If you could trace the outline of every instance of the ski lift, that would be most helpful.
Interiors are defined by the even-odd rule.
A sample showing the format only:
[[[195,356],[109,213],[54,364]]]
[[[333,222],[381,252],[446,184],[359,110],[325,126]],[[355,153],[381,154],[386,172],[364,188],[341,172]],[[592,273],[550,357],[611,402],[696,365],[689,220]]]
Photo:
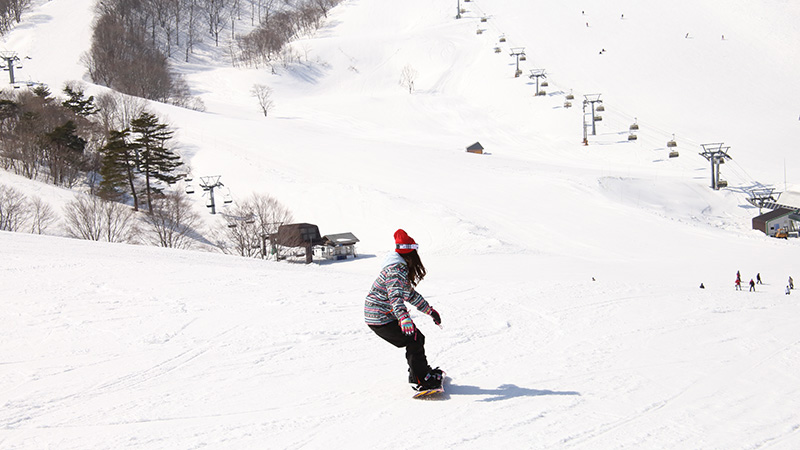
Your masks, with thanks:
[[[228,222],[228,225],[227,223],[228,228],[236,228],[237,226],[238,225],[234,222]]]
[[[719,181],[718,179],[717,186],[720,188],[726,187],[728,186],[728,182],[726,180],[720,179]]]
[[[570,108],[572,105],[572,103],[568,100],[564,102],[564,108]]]
[[[628,141],[633,141],[637,140],[637,135],[632,133],[628,135]]]
[[[602,112],[605,111],[603,104],[601,104],[597,106],[595,110],[598,112]]]
[[[541,90],[536,93],[536,96],[544,96],[546,95],[546,91],[545,90]]]
[[[188,175],[184,177],[184,181],[187,182],[192,182],[193,180],[192,176]]]
[[[502,51],[500,47],[498,46],[499,47],[495,47],[494,52],[497,53],[501,53]]]
[[[522,61],[526,61],[526,59],[527,59],[525,54],[521,54],[523,55],[520,55],[519,60]]]
[[[635,119],[635,122],[628,128],[632,131],[639,130],[639,128],[638,124]]]
[[[482,34],[484,30],[479,28],[478,28],[476,32],[478,35]]]
[[[483,23],[487,22],[488,18],[485,16],[483,16],[480,21]]]
[[[569,100],[574,100],[574,96],[571,92],[570,94],[567,94],[566,99]]]
[[[522,70],[516,70],[515,75],[515,77],[519,77],[522,73]]]
[[[185,193],[188,194],[193,194],[195,191],[193,186],[189,185],[188,184],[185,188]]]
[[[213,200],[209,197],[206,201],[206,207],[210,208],[214,207],[214,203]]]
[[[503,43],[506,42],[506,37],[503,35],[501,35],[499,39],[499,42]]]
[[[594,117],[594,121],[603,121],[602,116],[598,115]]]
[[[224,194],[224,196],[223,200],[224,204],[229,204],[233,202],[232,197],[229,190]]]
[[[667,146],[668,148],[672,148],[677,147],[677,143],[674,138],[674,134],[673,136],[673,139],[667,142]]]
[[[546,81],[543,81],[541,84],[542,87],[548,87],[549,85],[550,84]]]
[[[679,152],[676,150],[674,150],[669,152],[669,158],[674,158],[679,156]]]

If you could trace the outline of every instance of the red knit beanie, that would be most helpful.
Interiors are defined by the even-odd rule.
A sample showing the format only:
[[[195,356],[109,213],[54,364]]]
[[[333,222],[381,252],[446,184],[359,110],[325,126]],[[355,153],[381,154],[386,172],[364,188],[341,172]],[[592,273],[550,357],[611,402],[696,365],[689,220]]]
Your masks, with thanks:
[[[418,249],[418,246],[414,240],[402,229],[398,229],[394,234],[395,241],[396,245],[396,252],[402,254],[410,253],[414,250]]]

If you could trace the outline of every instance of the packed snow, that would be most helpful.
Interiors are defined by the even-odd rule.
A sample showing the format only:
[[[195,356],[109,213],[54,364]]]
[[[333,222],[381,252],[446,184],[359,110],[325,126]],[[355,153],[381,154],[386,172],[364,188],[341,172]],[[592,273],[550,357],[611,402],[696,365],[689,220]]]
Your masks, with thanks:
[[[747,203],[747,189],[759,185],[790,191],[800,165],[796,44],[800,39],[800,6],[788,2],[683,0],[660,4],[621,0],[587,2],[463,1],[464,15],[456,20],[456,1],[346,0],[332,11],[322,29],[293,43],[303,60],[277,69],[233,67],[214,48],[201,48],[191,63],[174,62],[207,110],[194,111],[156,103],[150,107],[175,127],[180,150],[195,176],[218,175],[236,200],[265,192],[289,206],[298,222],[316,223],[323,234],[351,232],[359,238],[358,258],[302,264],[65,238],[59,225],[50,236],[0,232],[3,313],[0,346],[0,449],[335,448],[793,449],[800,447],[800,293],[785,294],[788,278],[796,272],[798,239],[776,240],[750,228],[758,209]],[[363,300],[399,227],[416,239],[429,274],[417,289],[442,314],[442,329],[421,313],[411,315],[426,338],[427,358],[447,372],[446,393],[439,401],[412,400],[403,352],[380,340],[363,324]],[[90,83],[80,60],[90,43],[93,0],[37,0],[1,46],[31,57],[17,75],[59,89],[65,81],[82,80],[91,94],[106,89]],[[73,198],[70,191],[0,172],[0,181],[59,207]],[[703,143],[725,143],[733,159],[721,167],[729,188],[710,189],[710,163],[699,155]],[[584,147],[581,102],[586,94],[601,94],[607,111]],[[249,91],[255,83],[274,88],[275,108],[266,119]],[[547,70],[547,95],[535,96],[532,69]],[[398,80],[409,65],[418,74],[412,94]],[[511,49],[523,47],[527,55],[519,78]],[[211,224],[219,220],[195,193],[197,207]],[[669,159],[666,142],[675,136],[681,156]],[[464,151],[477,140],[487,149],[481,156]],[[638,140],[628,142],[629,124],[639,124]],[[749,293],[747,283],[759,273],[764,282]],[[743,291],[733,290],[736,271],[742,273]],[[571,109],[563,106],[569,92],[576,96]]]

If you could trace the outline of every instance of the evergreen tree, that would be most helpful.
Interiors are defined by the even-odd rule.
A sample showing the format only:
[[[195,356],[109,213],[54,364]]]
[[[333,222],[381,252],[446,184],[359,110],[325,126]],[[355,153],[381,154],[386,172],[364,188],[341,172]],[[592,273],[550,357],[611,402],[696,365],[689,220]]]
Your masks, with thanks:
[[[138,211],[139,207],[138,195],[136,189],[136,179],[138,163],[138,157],[135,145],[130,142],[130,129],[120,131],[112,130],[109,135],[108,143],[100,150],[102,157],[100,172],[102,179],[100,183],[100,194],[108,198],[118,197],[124,191],[128,189],[133,200],[134,211]]]
[[[131,121],[131,131],[137,135],[133,143],[138,151],[138,171],[145,176],[145,193],[148,205],[148,210],[152,212],[152,195],[160,193],[164,190],[155,185],[158,181],[173,184],[181,178],[173,172],[182,165],[179,156],[175,154],[165,144],[171,139],[174,133],[166,124],[160,123],[155,115],[144,112],[138,118]]]
[[[77,114],[85,117],[94,114],[98,111],[94,104],[94,98],[92,95],[85,99],[83,90],[69,86],[65,86],[63,92],[69,97],[61,105],[65,107]]]
[[[48,144],[48,161],[51,174],[54,184],[65,184],[71,187],[77,178],[77,176],[84,162],[83,157],[83,153],[87,143],[86,140],[77,135],[77,127],[73,121],[69,120],[61,126],[57,127],[51,132],[46,134],[45,137]]]

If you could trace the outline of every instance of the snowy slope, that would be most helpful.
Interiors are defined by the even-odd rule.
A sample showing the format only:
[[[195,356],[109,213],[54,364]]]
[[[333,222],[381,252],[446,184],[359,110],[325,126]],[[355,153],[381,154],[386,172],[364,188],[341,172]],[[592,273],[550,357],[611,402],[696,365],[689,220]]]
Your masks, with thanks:
[[[200,253],[84,242],[55,237],[0,233],[6,324],[0,332],[0,447],[5,448],[649,448],[797,448],[800,444],[796,303],[782,291],[795,266],[797,242],[772,240],[749,228],[757,209],[746,204],[743,189],[755,183],[784,185],[784,160],[790,184],[797,165],[797,65],[793,62],[800,12],[793,4],[760,2],[756,13],[743,2],[677,1],[663,6],[623,0],[583,3],[461,2],[468,11],[455,21],[455,2],[346,0],[331,13],[326,28],[293,44],[307,59],[273,75],[269,70],[186,64],[177,65],[208,109],[204,112],[152,105],[179,130],[176,136],[195,176],[218,175],[237,199],[255,192],[269,193],[291,208],[297,220],[317,223],[324,234],[351,231],[361,239],[358,260],[302,266]],[[399,226],[416,238],[429,273],[419,290],[442,314],[444,329],[435,328],[427,317],[413,316],[427,338],[428,357],[451,375],[446,402],[414,402],[406,385],[403,353],[378,339],[363,325],[361,303]],[[85,77],[79,59],[88,46],[88,33],[67,34],[76,23],[88,30],[92,0],[43,0],[5,40],[5,47],[33,57],[20,73],[53,86]],[[732,189],[711,191],[708,163],[696,153],[708,142],[726,142],[734,159],[721,169]],[[580,99],[601,92],[607,108],[589,147],[582,146]],[[534,97],[531,79],[514,77],[510,47],[525,47],[529,58],[521,69],[547,69],[550,95]],[[275,89],[276,110],[265,120],[248,91],[257,82]],[[4,174],[0,180],[61,205],[68,195]],[[746,281],[760,272],[766,283],[754,293],[732,291],[737,269]],[[397,82],[406,65],[419,73],[412,95]],[[668,159],[665,144],[675,133],[682,156]],[[641,127],[637,142],[627,142],[628,126],[635,119]],[[468,155],[463,148],[479,140],[489,154]],[[563,108],[565,93],[575,93],[574,108]]]

